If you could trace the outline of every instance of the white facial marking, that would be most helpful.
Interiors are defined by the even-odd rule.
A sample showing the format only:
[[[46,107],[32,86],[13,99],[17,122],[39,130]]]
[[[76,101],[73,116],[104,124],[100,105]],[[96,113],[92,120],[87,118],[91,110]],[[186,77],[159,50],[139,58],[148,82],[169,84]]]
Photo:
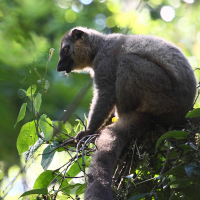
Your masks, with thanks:
[[[65,46],[69,46],[69,43],[67,42],[63,42],[62,47],[63,49]]]

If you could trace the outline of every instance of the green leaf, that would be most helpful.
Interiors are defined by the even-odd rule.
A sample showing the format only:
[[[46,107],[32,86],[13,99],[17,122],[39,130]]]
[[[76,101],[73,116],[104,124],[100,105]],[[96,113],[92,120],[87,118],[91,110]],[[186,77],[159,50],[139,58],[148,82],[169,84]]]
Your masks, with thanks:
[[[76,160],[72,166],[71,164],[71,166],[67,173],[68,173],[69,176],[74,177],[79,173],[80,173],[80,169],[78,164]],[[86,156],[85,166],[86,164],[86,167],[91,159],[91,157],[90,156]],[[82,167],[82,158],[78,158],[80,159],[78,160],[81,167]],[[71,180],[69,177],[67,180]]]
[[[24,196],[35,194],[40,194],[47,195],[48,193],[48,192],[47,188],[42,188],[38,189],[35,189],[24,192],[19,198],[20,198]]]
[[[198,109],[195,109],[187,113],[186,118],[188,118],[199,117],[200,115],[200,108],[196,108]]]
[[[129,200],[138,200],[150,194],[148,193],[143,193],[136,195],[128,199]]]
[[[67,128],[66,130],[65,123],[64,125],[62,121],[53,121],[53,124],[60,130],[65,133],[68,133]]]
[[[36,132],[35,121],[31,121],[33,122],[29,122],[22,126],[22,127],[20,131],[19,135],[17,139],[17,147],[19,155],[20,155],[25,152],[30,148],[28,147],[34,145],[38,138],[38,136]]]
[[[17,123],[23,119],[25,115],[27,103],[23,103],[20,109],[16,123],[14,126],[14,129],[16,127]]]
[[[88,123],[88,120],[84,112],[84,123],[87,128]]]
[[[53,134],[53,126],[52,121],[48,118],[47,117],[44,113],[40,118],[39,123],[40,127],[42,130],[44,134],[45,140],[48,141],[52,138]]]
[[[73,184],[69,184],[65,182],[64,185],[67,185],[63,187],[60,189],[60,191],[64,191],[68,193],[70,192],[70,189],[72,189],[78,186],[79,186],[83,185],[79,183],[75,184],[71,185]],[[63,184],[61,185],[63,186]]]
[[[58,141],[62,141],[66,139],[69,139],[69,137],[64,134],[63,133],[69,134],[71,137],[72,133],[71,135],[72,128],[71,124],[68,122],[65,124],[63,124],[63,121],[53,121],[53,125],[63,132],[64,133],[59,132],[59,130],[56,134],[56,140]]]
[[[182,139],[186,139],[190,136],[189,135],[187,132],[181,131],[172,131],[168,132],[161,136],[158,140],[156,144],[156,150],[157,148],[161,142],[162,141],[168,138]]]
[[[71,184],[68,183],[68,179],[64,179],[62,183],[61,184],[61,180],[58,181],[59,185],[60,183],[61,185],[60,191],[62,191],[68,194],[70,194],[70,189],[74,188],[75,186]]]
[[[25,93],[26,96],[27,91],[23,89],[18,90],[21,91]],[[23,94],[22,98],[24,96]]]
[[[199,178],[189,178],[187,179],[177,179],[170,182],[169,182],[167,186],[181,183],[189,183],[199,181]]]
[[[174,175],[175,176],[179,174],[184,174],[185,170],[184,172],[184,169],[182,165],[179,165],[171,169],[162,175],[162,177],[166,176],[167,175]]]
[[[56,175],[53,176],[52,174],[53,170],[47,170],[43,172],[38,176],[38,177],[35,182],[33,187],[34,189],[48,187],[50,183],[54,180]]]
[[[51,145],[49,145],[44,149],[43,154],[45,155],[42,155],[41,165],[45,171],[47,168],[48,168],[52,161],[55,153],[56,152],[51,150],[53,150],[51,147]],[[52,151],[51,153],[47,153],[51,151]]]
[[[87,185],[83,184],[76,190],[75,194],[78,195],[79,195],[83,194],[86,187],[86,186]]]
[[[199,188],[197,185],[196,188],[194,184],[192,184],[189,186],[187,185],[186,187],[182,187],[174,188],[174,189],[177,193],[181,193],[182,198],[183,197],[182,199],[193,200],[198,200],[200,196],[200,193]],[[173,198],[174,200],[178,198]],[[181,199],[180,197],[179,199]],[[193,181],[194,183],[194,180]]]
[[[53,48],[52,47],[49,51],[49,56],[48,61],[50,61],[53,55],[55,49]]]
[[[26,163],[29,159],[31,159],[32,156],[37,150],[44,142],[40,137],[35,144],[33,146],[29,147],[28,151],[25,152],[24,151],[23,156]]]
[[[33,95],[35,92],[37,88],[38,87],[34,84],[35,85],[31,85],[28,89],[26,93],[27,96],[33,96]]]
[[[65,123],[65,128],[66,128],[68,135],[72,130],[73,129],[72,125],[68,122]]]
[[[183,152],[185,156],[189,151],[193,151],[195,147],[194,145],[194,147],[190,146],[192,144],[188,145],[182,144],[183,145],[178,145],[178,147],[183,149]],[[195,150],[197,150],[196,148]]]
[[[35,98],[34,104],[35,108],[36,111],[39,112],[42,100],[41,96],[42,98],[42,94],[40,93],[38,93]]]
[[[79,119],[74,120],[78,122],[78,123],[76,127],[75,128],[75,133],[77,133],[79,131],[84,130],[84,126],[81,120]]]

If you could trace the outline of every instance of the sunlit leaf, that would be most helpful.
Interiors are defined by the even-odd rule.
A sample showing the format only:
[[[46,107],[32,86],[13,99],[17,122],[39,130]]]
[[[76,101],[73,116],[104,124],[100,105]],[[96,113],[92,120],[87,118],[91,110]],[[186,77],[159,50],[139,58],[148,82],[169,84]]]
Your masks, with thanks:
[[[50,61],[53,55],[55,49],[53,48],[52,47],[49,51],[49,56],[48,61]]]
[[[60,187],[62,188],[59,190],[64,191],[68,193],[70,190],[71,189],[72,189],[78,186],[79,186],[83,185],[79,183],[75,184],[68,184],[66,181],[63,185],[62,183],[62,186],[65,185],[64,187]]]
[[[190,136],[189,135],[187,132],[181,131],[172,131],[168,132],[161,136],[158,140],[156,144],[156,150],[157,148],[161,142],[162,141],[168,138],[182,139],[186,139]]]
[[[65,123],[64,125],[62,121],[53,121],[53,123],[57,129],[58,129],[65,133],[69,133],[68,132],[69,129],[71,133],[72,128],[70,124],[69,122],[66,127]],[[69,128],[71,127],[71,129]]]
[[[27,96],[32,96],[35,92],[37,88],[37,86],[35,85],[31,85],[28,89],[26,93]]]
[[[81,120],[79,119],[77,119],[75,120],[79,123],[78,124],[75,128],[75,132],[77,133],[79,131],[84,130],[84,126]]]
[[[83,194],[86,187],[86,186],[87,185],[83,184],[76,190],[75,194],[78,195],[79,195]]]
[[[14,126],[14,129],[16,127],[17,123],[23,119],[24,117],[25,116],[27,103],[23,103],[20,109],[16,123]]]
[[[22,196],[27,196],[33,194],[40,194],[47,195],[48,193],[48,192],[47,188],[41,188],[39,189],[35,189],[24,192],[19,198],[24,197]]]
[[[79,161],[79,165],[78,166],[78,164],[77,160],[73,165],[72,164],[69,170],[68,171],[69,176],[74,177],[78,174],[80,173],[80,169],[79,166],[80,165],[82,168],[82,158],[78,158],[80,159],[78,161]],[[91,159],[91,157],[87,156],[86,157],[85,165],[87,166],[87,165]],[[72,180],[70,179],[69,179],[67,180]]]
[[[84,121],[86,128],[88,124],[88,120],[84,112]]]
[[[52,161],[55,153],[56,152],[51,150],[53,150],[51,147],[51,145],[49,145],[44,149],[43,154],[45,155],[42,155],[41,165],[45,171],[47,168],[48,168]],[[49,153],[50,152],[52,153]]]
[[[61,180],[58,181],[59,185],[60,184],[62,184],[60,190],[61,191],[66,192],[68,195],[70,193],[70,189],[72,189],[76,186],[74,186],[70,183],[68,183],[68,177],[67,179],[63,179],[65,180],[61,183]]]
[[[42,130],[44,134],[45,140],[48,141],[52,138],[53,134],[53,126],[52,121],[48,118],[47,117],[44,113],[40,118],[39,123],[40,127]]]
[[[37,177],[37,178],[35,182],[33,187],[34,189],[39,188],[48,187],[50,183],[55,179],[53,178],[57,175],[52,176],[52,174],[53,170],[47,170],[43,172]]]
[[[38,93],[35,98],[34,104],[35,108],[36,111],[39,112],[42,100],[42,94],[40,93]]]
[[[65,123],[65,127],[66,129],[68,134],[71,132],[73,127],[72,126],[69,122],[67,122]]]
[[[198,109],[195,109],[187,113],[186,118],[200,117],[200,108],[196,108]]]
[[[37,150],[44,142],[41,138],[38,138],[37,142],[32,146],[29,147],[28,151],[24,152],[23,155],[25,162],[26,162],[30,159],[31,159],[33,155]]]
[[[25,152],[30,148],[28,147],[34,145],[38,138],[38,136],[36,132],[35,121],[31,121],[33,122],[29,122],[22,126],[21,130],[17,139],[17,147],[19,155],[20,155]]]

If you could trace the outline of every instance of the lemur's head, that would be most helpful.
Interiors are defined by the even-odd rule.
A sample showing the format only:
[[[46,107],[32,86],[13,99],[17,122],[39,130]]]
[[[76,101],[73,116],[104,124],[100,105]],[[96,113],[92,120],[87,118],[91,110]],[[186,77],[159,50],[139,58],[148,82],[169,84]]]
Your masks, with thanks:
[[[57,67],[57,71],[66,71],[66,73],[69,73],[74,70],[81,70],[86,67],[90,67],[92,62],[93,54],[91,48],[91,33],[90,29],[84,28],[83,27],[79,27],[73,29],[66,33],[61,42],[60,57]]]

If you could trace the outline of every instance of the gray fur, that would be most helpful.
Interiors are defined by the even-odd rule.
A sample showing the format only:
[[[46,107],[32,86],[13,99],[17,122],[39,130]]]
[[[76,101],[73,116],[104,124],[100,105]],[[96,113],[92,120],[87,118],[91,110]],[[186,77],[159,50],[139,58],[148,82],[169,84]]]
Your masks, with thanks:
[[[78,27],[69,31],[62,40],[61,44],[60,59],[58,65],[58,71],[65,71],[69,73],[74,70],[81,70],[88,67],[94,72],[94,95],[91,106],[88,119],[89,121],[86,133],[82,131],[77,134],[77,140],[87,134],[94,134],[97,130],[101,133],[96,143],[97,149],[94,155],[92,163],[89,169],[88,187],[85,192],[85,200],[112,200],[111,181],[114,165],[121,151],[134,135],[144,133],[150,129],[152,120],[164,126],[175,125],[179,125],[185,123],[185,115],[192,107],[196,91],[196,80],[192,69],[186,58],[180,50],[171,43],[157,37],[141,35],[130,35],[116,34],[104,35],[94,30],[80,27]],[[115,107],[118,117],[118,121],[113,124],[99,130]],[[63,49],[67,45],[70,47],[68,53],[63,53]]]

